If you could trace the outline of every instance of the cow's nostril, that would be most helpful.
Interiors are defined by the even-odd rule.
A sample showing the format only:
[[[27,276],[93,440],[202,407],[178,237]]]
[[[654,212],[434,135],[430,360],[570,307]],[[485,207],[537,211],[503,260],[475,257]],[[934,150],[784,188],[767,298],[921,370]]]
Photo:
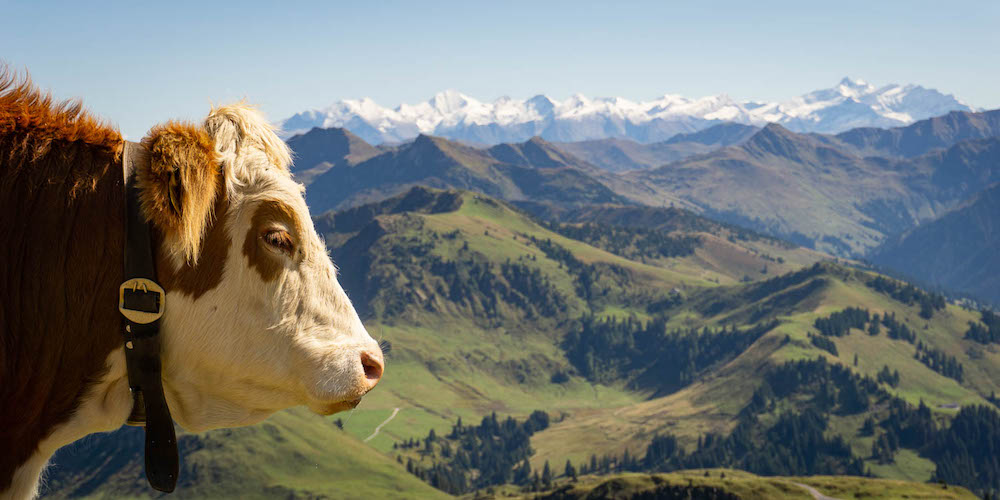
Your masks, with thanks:
[[[376,382],[381,378],[383,371],[382,361],[374,356],[364,351],[361,355],[361,362],[367,379],[372,382]]]

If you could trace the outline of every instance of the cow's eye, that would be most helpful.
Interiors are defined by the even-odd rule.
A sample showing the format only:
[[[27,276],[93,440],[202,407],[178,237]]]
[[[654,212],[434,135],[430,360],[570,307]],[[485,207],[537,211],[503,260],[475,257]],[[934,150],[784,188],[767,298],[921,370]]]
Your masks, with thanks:
[[[290,255],[294,252],[294,243],[290,235],[287,231],[280,229],[275,229],[265,232],[262,238],[267,245],[274,249]]]

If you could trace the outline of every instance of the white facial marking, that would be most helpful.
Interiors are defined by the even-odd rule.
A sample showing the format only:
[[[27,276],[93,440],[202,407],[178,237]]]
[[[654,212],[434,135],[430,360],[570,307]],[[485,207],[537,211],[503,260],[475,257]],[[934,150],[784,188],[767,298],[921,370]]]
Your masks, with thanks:
[[[240,106],[213,111],[205,125],[216,137],[216,146],[224,160],[228,205],[222,222],[230,240],[220,283],[196,298],[182,292],[168,292],[163,325],[164,386],[174,418],[185,428],[193,431],[256,423],[279,409],[305,404],[318,413],[327,414],[353,407],[358,399],[373,387],[381,375],[383,359],[379,346],[369,335],[336,278],[334,265],[314,228],[299,185],[293,181],[285,165],[274,163],[275,159],[288,158],[287,147],[275,137],[253,138],[246,133],[273,134],[256,112]],[[280,146],[284,151],[265,151]]]

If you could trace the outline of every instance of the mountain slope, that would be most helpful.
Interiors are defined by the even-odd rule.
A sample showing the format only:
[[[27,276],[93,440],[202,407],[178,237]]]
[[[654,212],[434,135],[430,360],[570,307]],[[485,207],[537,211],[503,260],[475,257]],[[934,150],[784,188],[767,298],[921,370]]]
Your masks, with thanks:
[[[996,168],[998,137],[959,142],[944,150],[938,150],[913,158],[864,157],[827,136],[798,134],[771,123],[745,142],[655,169],[603,177],[606,183],[618,192],[640,203],[659,206],[664,200],[679,199],[710,216],[749,227],[839,255],[861,255],[882,242],[886,236],[897,234],[939,214],[981,189],[986,184],[1000,180],[1000,169]]]
[[[335,426],[331,420],[298,409],[279,413],[254,427],[212,431],[195,435],[182,433],[178,437],[181,467],[177,488],[170,498],[314,499],[319,498],[449,498],[444,494],[409,474],[402,465],[377,452]],[[143,432],[135,428],[124,428],[116,432],[91,436],[59,451],[48,470],[42,491],[43,498],[163,498],[162,494],[149,488],[143,472]]]
[[[849,130],[836,135],[836,139],[852,146],[861,154],[867,156],[889,156],[912,157],[921,155],[940,148],[947,148],[959,142],[974,139],[980,139],[1000,136],[1000,109],[978,113],[953,111],[945,115],[918,121],[909,126],[885,129],[868,127]]]
[[[586,173],[593,168],[537,139],[521,144],[499,146],[490,150],[477,149],[441,138],[420,135],[415,141],[390,150],[357,164],[333,167],[312,181],[306,193],[307,203],[316,214],[332,208],[352,206],[383,199],[402,192],[415,185],[443,188],[471,189],[492,196],[510,200],[529,199],[562,203],[591,203],[624,202],[622,198]]]
[[[393,421],[382,430],[387,440],[374,444],[383,451],[434,428],[439,438],[448,434],[458,416],[471,423],[492,412],[526,415],[539,407],[561,418],[531,438],[530,468],[540,470],[545,463],[585,462],[591,453],[622,457],[625,451],[640,454],[655,434],[674,434],[689,451],[704,433],[729,434],[769,373],[790,361],[822,359],[851,376],[876,378],[883,371],[900,374],[897,380],[873,382],[880,390],[867,411],[831,411],[823,418],[832,436],[840,436],[854,458],[880,476],[926,481],[934,472],[936,463],[910,449],[893,451],[894,462],[884,463],[870,455],[875,438],[858,431],[866,417],[888,418],[888,402],[895,397],[916,407],[922,399],[943,422],[955,414],[951,406],[983,405],[1000,380],[1000,354],[962,336],[977,314],[946,304],[923,292],[867,272],[830,264],[815,265],[755,283],[719,287],[689,264],[692,254],[656,259],[633,259],[628,249],[609,252],[600,238],[577,234],[582,240],[568,238],[564,228],[539,225],[482,195],[417,192],[376,206],[361,207],[322,219],[323,232],[347,231],[333,251],[343,270],[343,282],[372,325],[390,340],[405,380],[392,381],[371,401],[383,411],[363,421],[376,422],[396,406],[422,416],[410,423]],[[855,328],[837,336],[816,333],[818,323],[857,306],[886,320],[877,335]],[[414,454],[404,447],[396,452],[428,469],[442,456]],[[924,358],[930,354],[962,365],[962,378]],[[592,341],[599,349],[597,369],[587,366],[585,347]],[[798,394],[776,399],[776,410],[797,408]],[[697,356],[683,358],[688,341],[698,342]],[[760,416],[760,426],[773,424],[776,413]],[[662,340],[650,325],[665,320]],[[827,339],[834,347],[820,347],[816,337]],[[606,345],[598,338],[607,329]]]
[[[922,203],[910,194],[896,172],[868,162],[816,138],[792,132],[779,125],[770,124],[743,143],[651,170],[627,173],[619,179],[612,179],[612,188],[621,193],[629,193],[634,200],[655,206],[664,197],[673,195],[690,202],[712,217],[784,237],[794,242],[841,254],[859,253],[877,244],[883,235],[863,223],[870,218],[858,206],[879,199],[902,200],[914,204]]]
[[[578,142],[558,143],[557,147],[601,168],[613,172],[656,167],[692,156],[707,153],[725,146],[737,144],[752,136],[759,128],[735,123],[723,123],[692,133],[678,134],[665,141],[648,144],[643,144],[626,139],[609,138]]]
[[[647,317],[675,293],[685,294],[718,281],[737,283],[725,273],[738,276],[745,264],[757,280],[770,276],[758,272],[768,261],[757,255],[749,266],[736,257],[715,271],[700,266],[701,246],[693,254],[632,260],[599,247],[570,238],[482,195],[414,189],[405,195],[378,204],[359,207],[317,218],[317,228],[332,246],[331,251],[341,270],[341,280],[370,329],[392,343],[393,351],[385,379],[345,428],[364,437],[397,406],[411,419],[394,418],[371,443],[380,450],[390,451],[393,443],[426,433],[432,427],[442,436],[457,416],[472,421],[492,411],[525,415],[539,408],[570,413],[591,409],[629,405],[650,389],[633,393],[616,384],[594,384],[577,375],[559,346],[565,322],[589,313],[602,317]],[[798,250],[788,249],[786,264],[769,263],[773,268],[801,269],[791,256]],[[748,251],[724,240],[747,256]]]
[[[377,155],[381,152],[346,129],[336,128],[323,129],[315,128],[308,132],[288,139],[288,145],[295,153],[295,159],[293,169],[296,179],[306,185],[310,184],[312,180],[333,167],[354,165]]]
[[[664,312],[678,328],[697,317],[695,324],[741,324],[749,318],[777,315],[782,322],[736,358],[675,393],[622,408],[608,408],[583,411],[535,435],[532,442],[538,453],[531,459],[533,467],[547,461],[561,464],[568,456],[575,462],[584,462],[591,453],[620,456],[628,449],[634,455],[643,449],[651,436],[666,434],[677,436],[688,450],[707,433],[728,434],[744,415],[762,375],[792,360],[814,359],[819,355],[858,374],[875,378],[884,368],[901,373],[898,385],[883,388],[915,405],[922,401],[946,415],[949,407],[985,404],[983,397],[996,390],[1000,364],[997,354],[961,336],[976,316],[953,305],[933,314],[931,321],[919,317],[920,306],[906,304],[877,289],[875,276],[826,264],[744,287],[734,295],[720,288],[689,295],[685,301]],[[910,342],[892,338],[883,327],[877,336],[855,328],[843,336],[831,337],[836,354],[823,352],[812,341],[816,320],[848,307],[861,307],[911,326],[917,338]],[[841,435],[858,457],[866,458],[866,464],[879,476],[927,480],[934,466],[901,452],[897,462],[885,464],[868,458],[874,439],[858,430],[866,416],[850,416],[854,411],[830,417],[829,431]],[[960,384],[914,359],[915,344],[953,356],[964,366],[965,379]],[[792,399],[774,404],[774,410],[803,409]],[[875,402],[864,413],[879,414],[886,406]]]
[[[524,141],[536,135],[548,140],[567,142],[611,138],[626,138],[643,143],[664,141],[679,133],[694,132],[722,122],[762,125],[769,122],[781,123],[793,130],[807,132],[838,132],[862,126],[877,127],[897,126],[953,111],[973,111],[970,107],[952,96],[915,85],[889,85],[879,88],[862,81],[845,78],[832,88],[815,91],[784,102],[767,103],[735,100],[726,95],[692,99],[669,94],[650,101],[636,102],[621,98],[588,98],[579,94],[560,101],[541,95],[524,100],[503,97],[491,103],[482,102],[453,90],[441,92],[425,102],[414,105],[403,104],[394,109],[384,108],[370,99],[340,101],[326,108],[304,111],[284,120],[280,126],[289,135],[320,127],[344,127],[373,144],[410,140],[420,134],[435,135],[469,143],[486,144]]]
[[[1000,304],[1000,216],[1000,184],[995,184],[960,206],[937,219],[926,223],[875,250],[872,256],[873,261],[888,268],[893,269],[935,285]]]
[[[503,143],[492,147],[487,150],[488,154],[499,161],[520,166],[532,166],[545,168],[570,166],[587,167],[581,160],[539,137],[534,137],[525,142],[518,144]]]
[[[871,500],[893,500],[901,498],[927,500],[939,500],[952,499],[977,500],[977,496],[964,488],[952,486],[945,488],[940,485],[870,478],[837,476],[789,477],[775,477],[759,476],[734,469],[697,469],[679,472],[650,474],[629,473],[581,477],[573,480],[563,480],[538,495],[505,491],[489,498],[575,500],[606,498],[612,495],[619,500],[655,498],[700,498],[754,500],[812,500],[818,498],[815,494],[832,495],[825,498],[863,498]],[[725,497],[726,492],[734,497]]]
[[[641,206],[603,205],[588,205],[572,208],[566,208],[534,203],[517,203],[520,207],[544,219],[555,221],[564,226],[563,232],[587,241],[594,241],[590,229],[596,226],[634,228],[642,232],[664,233],[677,236],[698,238],[699,244],[684,265],[693,269],[700,269],[718,283],[729,284],[742,280],[754,281],[786,272],[830,257],[827,255],[733,225],[711,220],[685,209]],[[682,265],[674,259],[670,264],[675,267]]]

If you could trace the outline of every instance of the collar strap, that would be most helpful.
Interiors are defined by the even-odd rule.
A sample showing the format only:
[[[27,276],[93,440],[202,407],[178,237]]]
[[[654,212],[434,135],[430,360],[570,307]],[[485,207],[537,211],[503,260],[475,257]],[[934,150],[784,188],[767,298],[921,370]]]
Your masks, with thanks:
[[[149,167],[149,153],[141,144],[125,141],[122,156],[126,198],[125,217],[124,280],[119,291],[119,309],[122,314],[122,327],[129,384],[133,398],[133,408],[127,424],[145,426],[145,468],[148,481],[154,489],[171,493],[176,485],[179,461],[174,425],[165,398],[162,384],[160,350],[160,321],[165,305],[165,292],[156,282],[155,263],[149,224],[141,214],[138,189],[135,184],[136,169]]]

